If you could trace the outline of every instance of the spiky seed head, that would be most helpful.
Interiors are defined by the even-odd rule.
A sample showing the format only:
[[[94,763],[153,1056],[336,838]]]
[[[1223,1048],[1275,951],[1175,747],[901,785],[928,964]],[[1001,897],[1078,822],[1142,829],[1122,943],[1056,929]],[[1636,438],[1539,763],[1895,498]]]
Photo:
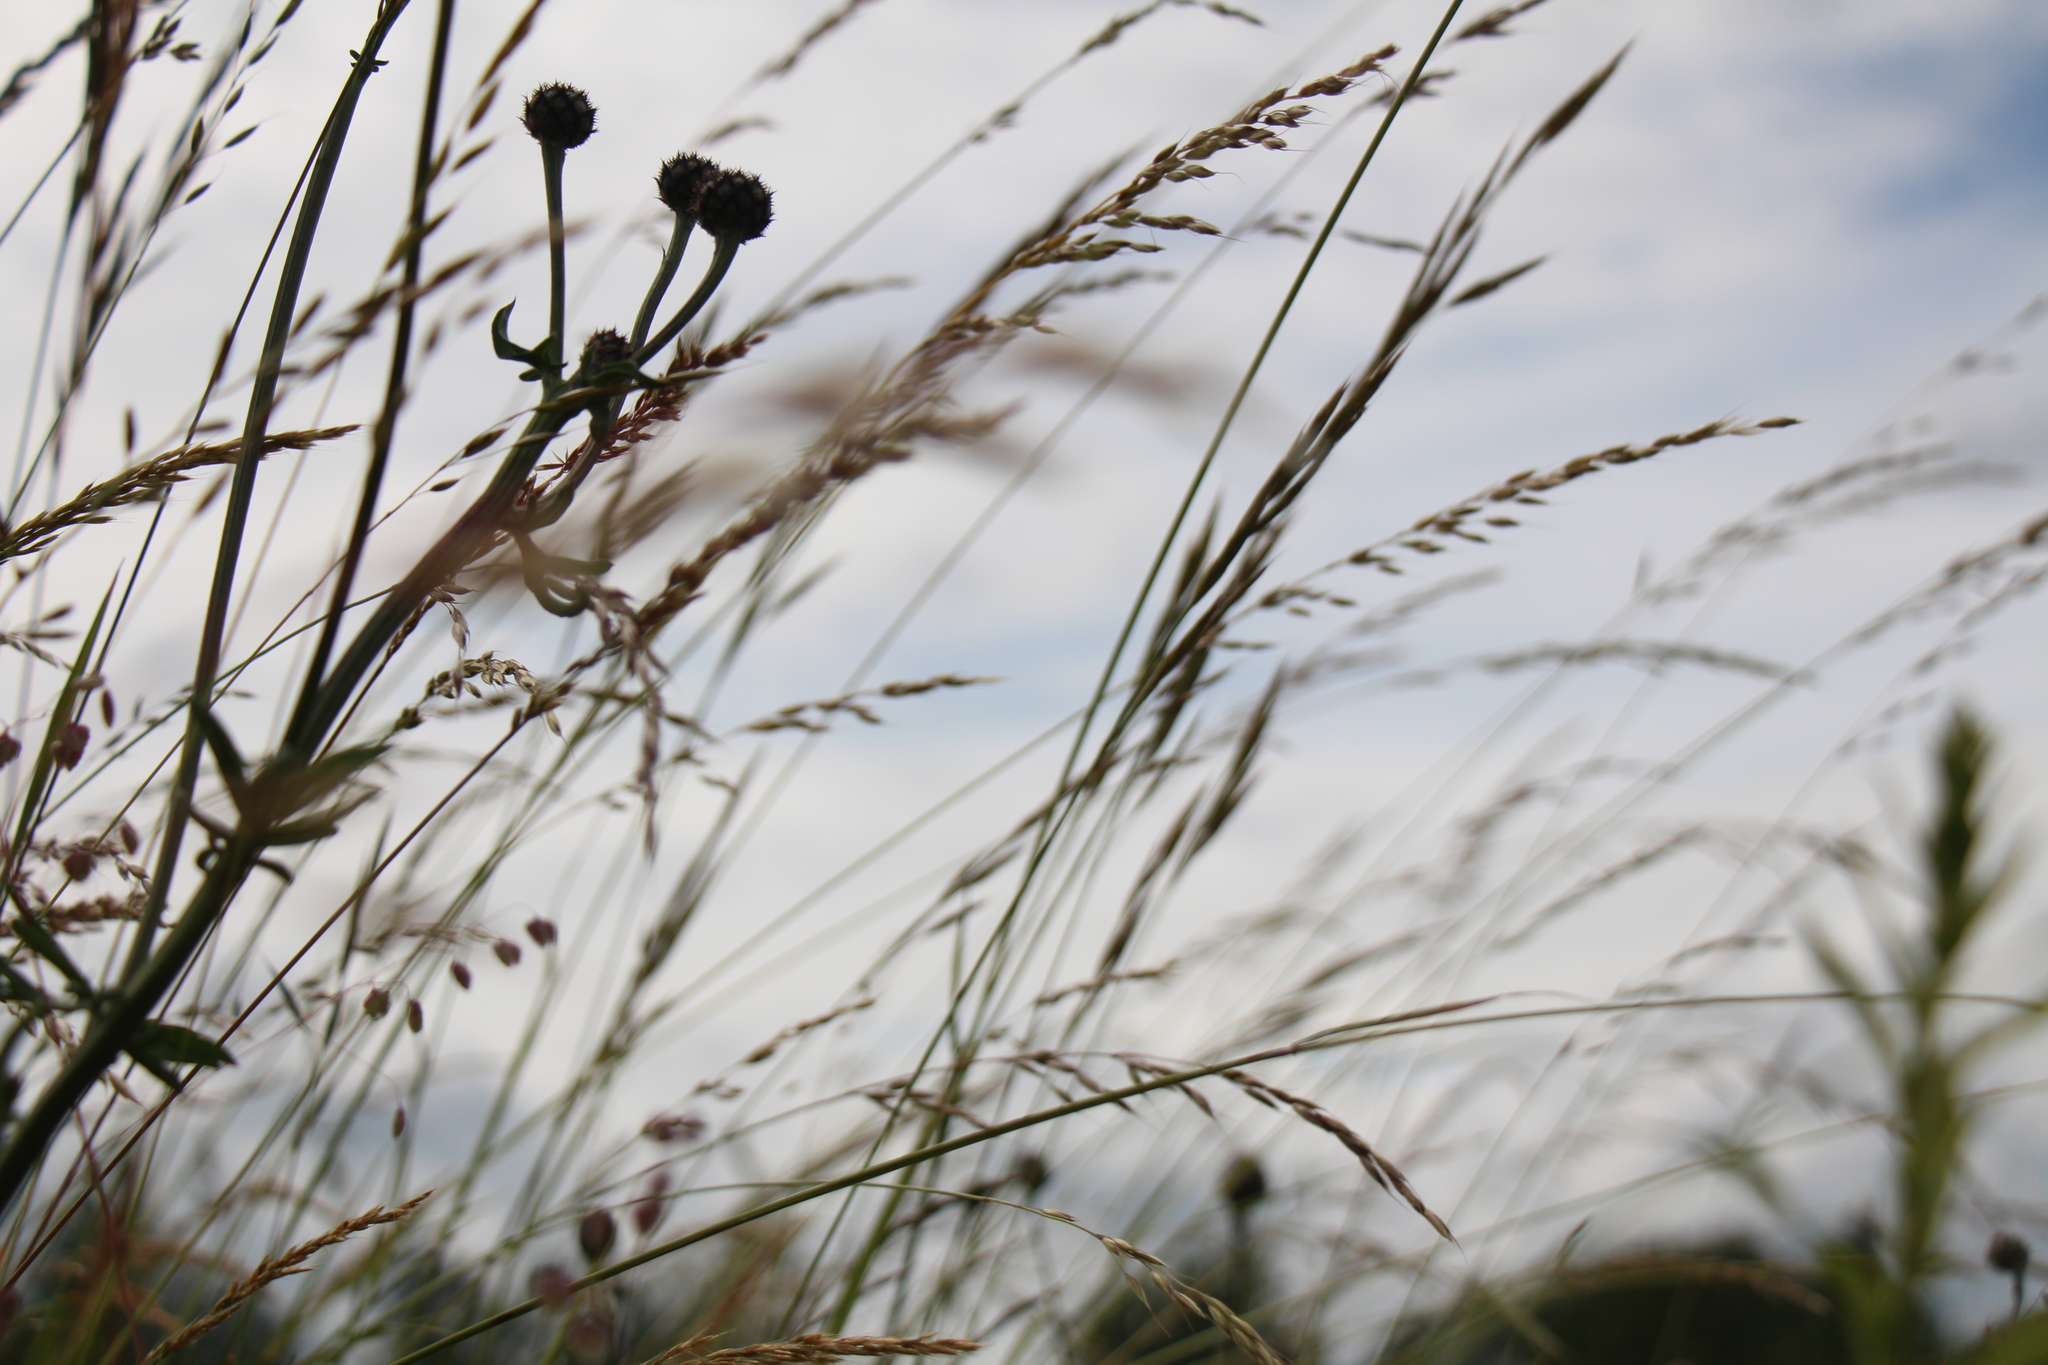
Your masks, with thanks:
[[[592,333],[585,343],[582,358],[585,370],[596,370],[608,365],[630,361],[633,349],[626,337],[612,329],[603,329]],[[529,933],[534,934],[535,941],[544,947],[553,940],[553,925],[545,920],[537,919],[527,926]],[[534,924],[546,925],[547,940],[542,940],[534,930]]]
[[[584,90],[561,83],[547,83],[536,88],[526,99],[522,114],[522,122],[530,135],[545,146],[573,148],[588,140],[596,129],[596,112]]]
[[[717,239],[744,242],[756,239],[764,234],[772,219],[772,194],[758,177],[744,171],[724,170],[709,178],[700,188],[696,202],[697,223]]]
[[[1245,1208],[1263,1199],[1267,1193],[1267,1183],[1260,1163],[1252,1155],[1244,1154],[1234,1159],[1224,1172],[1220,1185],[1220,1191],[1227,1202],[1234,1207]]]
[[[680,153],[663,163],[656,177],[657,195],[661,202],[678,215],[695,218],[696,200],[701,189],[709,180],[720,173],[721,168],[712,160],[693,153]]]
[[[1991,1267],[2008,1274],[2018,1274],[2025,1272],[2030,1260],[2030,1246],[2025,1240],[2009,1232],[2000,1231],[1994,1234],[1987,1249],[1986,1260]]]
[[[595,1209],[585,1215],[578,1227],[578,1242],[586,1260],[594,1264],[603,1260],[615,1241],[617,1230],[616,1221],[612,1213],[604,1209]]]

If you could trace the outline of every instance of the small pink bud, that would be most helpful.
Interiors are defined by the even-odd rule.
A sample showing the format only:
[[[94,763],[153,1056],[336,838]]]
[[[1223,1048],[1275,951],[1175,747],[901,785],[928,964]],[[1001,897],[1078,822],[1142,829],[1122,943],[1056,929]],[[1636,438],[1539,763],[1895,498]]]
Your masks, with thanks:
[[[388,992],[381,988],[373,988],[365,997],[363,1003],[363,1012],[372,1019],[381,1019],[389,1011],[390,997]]]
[[[553,922],[545,918],[536,916],[527,923],[525,927],[529,936],[537,946],[544,948],[551,946],[558,938],[557,927]]]
[[[465,963],[453,960],[450,964],[450,972],[457,985],[465,991],[471,988],[473,978],[470,970]]]
[[[554,1311],[559,1311],[567,1306],[574,1296],[574,1277],[565,1269],[556,1265],[547,1265],[534,1270],[530,1280],[530,1287],[534,1295],[542,1300],[547,1308]]]
[[[617,1233],[616,1221],[612,1213],[604,1209],[595,1209],[585,1215],[578,1227],[579,1245],[586,1259],[593,1264],[601,1262],[612,1247]]]
[[[64,853],[61,862],[66,873],[74,882],[81,882],[91,875],[96,861],[93,851],[89,846],[81,844],[73,846]]]
[[[494,953],[505,966],[510,967],[517,966],[521,960],[522,954],[518,944],[506,939],[498,939],[493,946]]]
[[[74,769],[81,760],[89,743],[91,732],[88,726],[74,722],[66,722],[52,741],[52,758],[57,765],[66,770]]]

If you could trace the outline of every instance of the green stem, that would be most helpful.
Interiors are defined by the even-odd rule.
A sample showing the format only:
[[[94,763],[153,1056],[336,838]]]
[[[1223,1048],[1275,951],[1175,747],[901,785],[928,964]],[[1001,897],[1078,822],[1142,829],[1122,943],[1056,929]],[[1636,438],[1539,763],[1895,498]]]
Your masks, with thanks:
[[[406,240],[403,274],[384,401],[373,430],[372,448],[349,541],[331,599],[288,731],[297,729],[299,718],[313,704],[333,649],[373,522],[395,435],[396,422],[407,397],[406,384],[429,195],[435,168],[435,138],[456,0],[439,0],[437,25],[423,106]]]
[[[734,237],[715,238],[715,253],[699,286],[682,307],[654,337],[635,348],[631,362],[636,366],[644,365],[680,333],[702,310],[719,286],[735,258],[740,242]]]
[[[184,831],[196,785],[203,746],[200,718],[212,701],[243,534],[248,519],[263,442],[313,241],[362,90],[377,66],[376,53],[410,0],[385,0],[329,117],[281,270],[266,337],[256,369],[245,424],[241,454],[233,476],[190,696],[187,732],[167,805],[162,841],[149,895],[128,956],[125,975],[135,977],[144,971],[178,865]],[[13,1190],[0,1186],[0,1207]]]
[[[550,334],[554,344],[555,371],[559,376],[566,363],[566,264],[563,201],[563,170],[567,149],[544,141],[541,145],[548,221],[550,284]]]
[[[656,275],[647,292],[635,320],[629,340],[633,350],[638,351],[644,342],[660,302],[666,293],[678,269],[694,225],[694,219],[682,214],[676,214],[673,230]]]

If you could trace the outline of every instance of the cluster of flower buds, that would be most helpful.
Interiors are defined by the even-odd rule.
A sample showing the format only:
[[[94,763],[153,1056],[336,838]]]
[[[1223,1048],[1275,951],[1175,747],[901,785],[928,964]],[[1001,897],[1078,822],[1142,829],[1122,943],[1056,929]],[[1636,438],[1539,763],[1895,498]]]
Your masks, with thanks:
[[[680,153],[665,162],[656,176],[657,198],[675,214],[687,218],[715,238],[746,242],[763,236],[772,219],[772,192],[753,174],[740,170],[723,168],[706,158],[692,153]]]

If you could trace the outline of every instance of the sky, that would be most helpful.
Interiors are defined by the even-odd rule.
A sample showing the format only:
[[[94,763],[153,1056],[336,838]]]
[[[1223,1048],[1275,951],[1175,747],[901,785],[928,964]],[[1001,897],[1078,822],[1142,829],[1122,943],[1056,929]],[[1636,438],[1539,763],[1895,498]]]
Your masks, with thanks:
[[[1277,659],[1346,644],[1348,620],[1429,584],[1490,574],[1383,643],[1392,650],[1284,711],[1256,795],[1146,951],[1158,961],[1262,908],[1334,838],[1356,834],[1371,850],[1343,876],[1366,889],[1516,779],[1656,763],[1739,721],[1661,787],[1579,775],[1534,840],[1585,824],[1625,836],[1703,819],[1887,829],[1919,801],[1920,735],[1951,697],[1974,700],[2011,741],[2016,814],[2048,783],[2039,607],[2023,594],[1933,659],[1956,615],[1921,615],[1862,645],[1843,643],[1974,549],[2004,539],[2048,504],[2041,298],[2048,285],[2048,10],[2024,0],[1550,0],[1493,37],[1446,47],[1441,93],[1404,111],[1339,226],[1386,239],[1423,237],[1497,153],[1624,47],[1614,80],[1506,195],[1473,261],[1473,279],[1541,256],[1538,269],[1426,329],[1293,526],[1282,577],[1341,557],[1514,472],[1726,418],[1799,417],[1792,429],[1705,443],[1569,485],[1486,543],[1403,561],[1406,575],[1339,574],[1362,607],[1256,623]],[[803,442],[821,395],[909,343],[1003,249],[1083,177],[1217,121],[1272,87],[1342,67],[1386,41],[1417,51],[1439,12],[1420,4],[1273,0],[1250,22],[1193,5],[1167,7],[1071,67],[1065,60],[1120,9],[1094,0],[871,0],[778,77],[758,77],[827,7],[555,0],[506,69],[505,93],[461,145],[498,143],[452,177],[439,258],[516,239],[541,221],[535,157],[511,121],[515,92],[547,79],[587,86],[600,109],[599,135],[569,165],[574,331],[624,319],[659,249],[649,178],[663,157],[739,120],[710,150],[775,188],[776,224],[733,271],[722,316],[751,316],[792,279],[899,281],[816,314],[712,390],[659,455],[700,464],[700,493],[663,542],[620,563],[615,580],[635,594]],[[928,450],[854,489],[806,553],[827,574],[762,637],[701,718],[724,725],[842,689],[901,605],[989,507],[997,514],[867,677],[871,682],[959,671],[1002,683],[899,703],[879,730],[844,729],[819,746],[722,888],[741,913],[693,929],[692,960],[713,963],[838,868],[1083,701],[1174,501],[1306,244],[1258,224],[1319,224],[1374,128],[1356,96],[1288,138],[1293,150],[1234,152],[1154,206],[1224,226],[1224,238],[1175,235],[1138,264],[1173,277],[1077,302],[970,381],[968,401],[1016,413],[984,447]],[[118,468],[124,410],[158,449],[181,434],[219,334],[365,22],[366,5],[328,4],[295,18],[230,119],[255,134],[206,163],[207,194],[170,217],[63,439],[59,483]],[[786,994],[831,999],[935,869],[1029,805],[1050,775],[1038,756],[823,900],[797,939],[746,951],[777,983],[678,1029],[656,1069],[710,1075],[792,1014]],[[1241,499],[1304,420],[1368,356],[1414,257],[1339,237],[1320,260],[1223,449],[1211,495]],[[1742,919],[1758,894],[1737,876],[1691,868],[1698,905],[1652,917],[1625,906],[1431,984],[1433,990],[1544,987],[1598,997]],[[332,319],[380,265],[400,221],[427,10],[418,0],[365,104],[309,277]],[[1844,462],[1919,450],[1929,485],[1796,528],[1696,594],[1644,599],[1718,531]],[[461,445],[522,401],[473,320],[436,349],[403,426],[396,485],[427,486]],[[246,644],[325,566],[360,446],[295,465],[289,514],[250,567]],[[209,539],[195,530],[156,579],[108,673],[122,702],[162,703],[185,667]],[[1522,647],[1627,636],[1779,662],[1798,677],[1774,689],[1731,669],[1528,671],[1471,664]],[[195,2],[180,12],[201,60],[154,62],[135,80],[119,146],[150,146],[240,10]],[[70,134],[77,54],[53,62],[0,139],[0,183],[31,184]],[[41,310],[62,225],[61,175],[0,244],[0,284],[23,320]],[[0,334],[7,418],[27,468],[49,424],[47,367],[28,322]],[[545,672],[584,646],[501,596],[474,612],[473,639]],[[374,347],[331,380],[294,391],[280,424],[366,420],[380,378]],[[514,333],[538,330],[545,271],[532,253],[434,303],[451,318],[518,297]],[[662,861],[626,879],[650,897],[674,875],[709,796],[672,792]],[[452,88],[467,94],[507,14],[462,7]],[[1162,992],[1150,1032],[1162,1052],[1211,1045],[1203,1013]],[[1116,385],[1046,444],[1141,323],[1152,328]],[[453,513],[455,491],[418,497],[394,519],[393,546]],[[64,561],[81,604],[101,592],[115,557],[102,547]],[[941,156],[945,165],[821,268],[820,255]],[[21,16],[9,45],[26,54],[65,26],[55,11]],[[1412,1007],[1405,982],[1379,982],[1344,1008]],[[993,112],[1057,71],[1005,125],[951,154]],[[559,888],[493,906],[507,925],[563,899]],[[552,853],[526,868],[522,888],[575,884]],[[492,1046],[488,1017],[452,1020],[456,1049]],[[1264,676],[1249,666],[1213,694],[1220,717]],[[379,701],[395,710],[438,663],[424,658]],[[885,1058],[912,1045],[885,1022],[861,1042]],[[1777,960],[1743,968],[1758,984],[1799,975]],[[370,577],[402,567],[396,548],[371,556]],[[1239,993],[1253,1001],[1282,977],[1259,973]],[[207,414],[235,418],[236,388]]]

